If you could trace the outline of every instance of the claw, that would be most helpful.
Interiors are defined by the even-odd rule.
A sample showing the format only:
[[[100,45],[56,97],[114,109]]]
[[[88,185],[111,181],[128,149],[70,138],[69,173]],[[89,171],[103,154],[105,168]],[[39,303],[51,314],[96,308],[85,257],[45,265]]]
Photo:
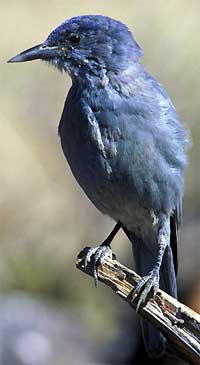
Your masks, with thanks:
[[[143,305],[146,301],[147,297],[151,290],[153,290],[153,297],[154,299],[159,288],[159,270],[155,269],[148,274],[148,275],[141,278],[137,284],[134,290],[129,293],[129,299],[133,300],[134,298],[135,300],[135,296],[139,296],[139,292],[140,294],[140,296],[137,304],[136,311],[137,313],[141,305]]]
[[[104,262],[107,257],[112,257],[112,251],[110,247],[108,246],[103,245],[94,248],[90,248],[87,253],[84,260],[84,269],[86,270],[88,264],[92,261],[93,269],[93,274],[95,286],[96,288],[98,285],[98,274],[97,270],[99,265],[103,265]]]
[[[98,276],[97,267],[94,263],[93,272],[94,283],[96,288],[98,287]]]
[[[95,253],[95,248],[90,248],[87,253],[84,260],[84,270],[86,271],[87,266],[88,264],[91,260],[92,255]]]

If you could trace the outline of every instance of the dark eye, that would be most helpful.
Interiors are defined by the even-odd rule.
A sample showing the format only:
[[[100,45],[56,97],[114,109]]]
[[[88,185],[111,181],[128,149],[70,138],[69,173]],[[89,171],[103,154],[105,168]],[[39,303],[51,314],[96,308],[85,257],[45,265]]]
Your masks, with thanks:
[[[80,36],[76,34],[71,34],[69,37],[69,39],[72,44],[76,44],[80,42]]]

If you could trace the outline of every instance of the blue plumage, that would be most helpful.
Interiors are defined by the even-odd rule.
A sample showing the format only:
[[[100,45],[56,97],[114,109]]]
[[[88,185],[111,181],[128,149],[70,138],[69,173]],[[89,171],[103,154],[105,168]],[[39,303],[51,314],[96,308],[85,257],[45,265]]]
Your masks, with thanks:
[[[49,62],[61,70],[68,72],[72,79],[72,85],[66,100],[59,127],[59,133],[63,150],[72,171],[78,182],[89,198],[102,213],[108,215],[121,225],[132,242],[137,271],[143,277],[135,292],[140,295],[138,307],[144,302],[150,290],[157,291],[159,284],[161,288],[176,297],[177,293],[176,282],[177,259],[176,246],[177,240],[176,229],[181,220],[181,206],[183,191],[183,173],[186,163],[185,149],[188,142],[188,137],[167,94],[159,83],[145,71],[139,60],[142,55],[142,51],[127,27],[119,21],[100,15],[87,15],[73,18],[64,22],[52,32],[44,43],[13,58],[9,62],[18,62],[38,58]],[[162,354],[165,349],[166,342],[163,336],[149,324],[143,321],[142,326],[146,349],[151,356],[156,357]],[[105,250],[101,257],[101,249],[97,248],[89,253],[88,262],[93,252],[103,262]]]

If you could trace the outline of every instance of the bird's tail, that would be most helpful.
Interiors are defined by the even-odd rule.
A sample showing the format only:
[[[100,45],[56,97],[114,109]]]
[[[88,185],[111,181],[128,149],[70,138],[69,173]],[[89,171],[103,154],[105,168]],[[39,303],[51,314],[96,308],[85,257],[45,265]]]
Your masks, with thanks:
[[[149,245],[145,244],[142,240],[137,239],[133,234],[130,234],[135,262],[136,268],[136,272],[141,276],[145,276],[153,269],[157,255],[157,249],[156,245]],[[166,340],[164,336],[152,325],[147,321],[141,318],[141,325],[143,338],[145,346],[147,352],[152,358],[156,358],[160,356],[165,352],[166,348]],[[163,259],[160,271],[160,283],[159,287],[170,295],[176,298],[177,296],[177,292],[176,277],[174,268],[173,257],[172,251],[170,246],[167,246]]]

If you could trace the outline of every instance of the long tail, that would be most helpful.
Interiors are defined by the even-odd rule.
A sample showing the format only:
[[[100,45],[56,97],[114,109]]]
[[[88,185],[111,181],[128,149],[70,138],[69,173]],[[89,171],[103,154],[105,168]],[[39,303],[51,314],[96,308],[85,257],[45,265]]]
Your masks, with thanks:
[[[131,239],[132,245],[136,268],[136,271],[139,275],[144,276],[148,274],[154,267],[157,253],[156,250],[156,246],[152,245],[146,245],[143,241],[139,239],[133,234],[129,232],[129,238]],[[164,336],[153,326],[146,321],[142,319],[141,324],[143,338],[146,350],[151,357],[156,358],[160,356],[165,352],[166,348],[166,340]],[[168,246],[163,257],[162,265],[160,271],[160,288],[165,291],[172,296],[176,298],[177,296],[177,290],[176,277],[174,267],[172,248]]]

